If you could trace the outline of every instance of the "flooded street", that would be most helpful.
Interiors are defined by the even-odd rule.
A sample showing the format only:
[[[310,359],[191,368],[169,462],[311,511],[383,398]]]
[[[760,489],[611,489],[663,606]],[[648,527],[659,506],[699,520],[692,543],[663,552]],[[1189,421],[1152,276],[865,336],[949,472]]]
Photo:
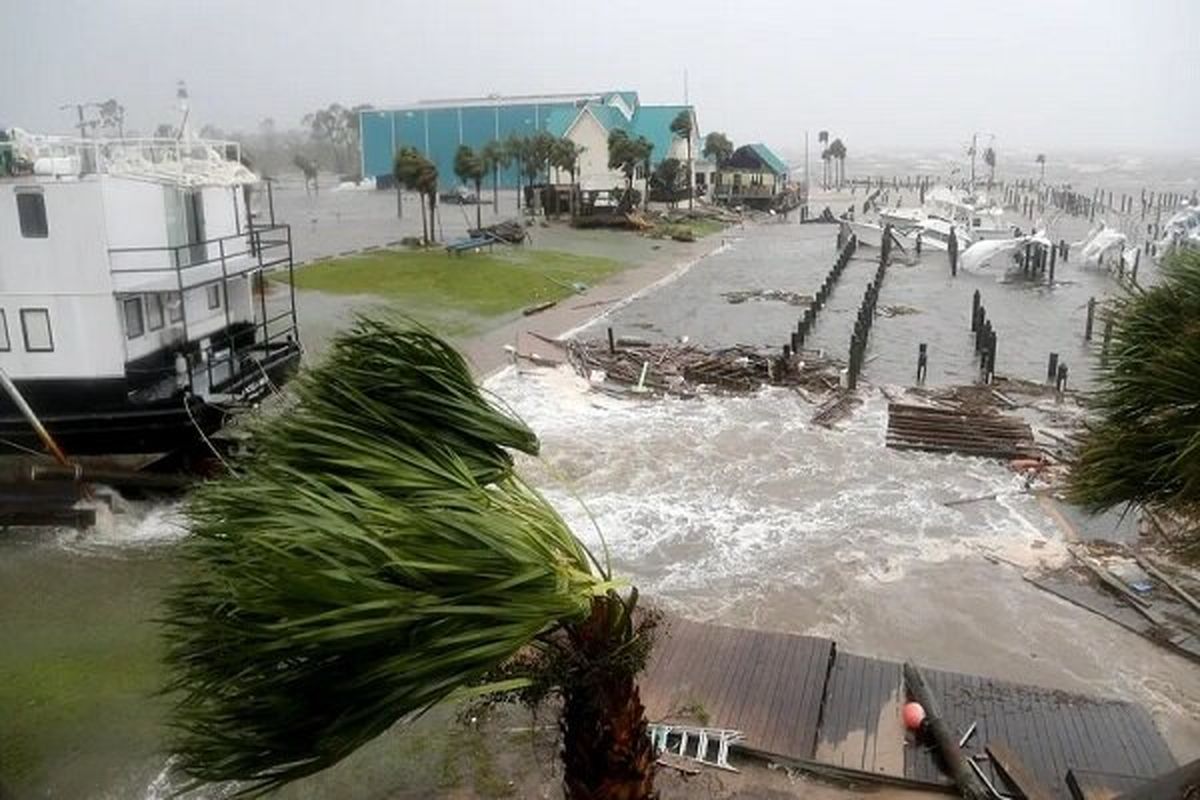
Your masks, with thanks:
[[[769,388],[751,396],[641,401],[590,393],[582,380],[565,371],[503,371],[486,383],[542,437],[543,456],[521,464],[587,542],[608,547],[615,569],[665,608],[698,620],[825,636],[852,652],[1130,700],[1146,706],[1179,758],[1200,751],[1200,673],[1194,665],[1024,582],[1019,567],[989,562],[985,552],[1026,568],[1067,558],[1061,531],[1002,462],[885,449],[886,399],[877,389],[910,384],[919,342],[929,343],[931,384],[970,383],[976,374],[969,328],[971,294],[978,289],[999,334],[998,373],[1041,382],[1050,350],[1070,364],[1072,387],[1087,387],[1095,345],[1083,343],[1084,304],[1116,293],[1117,283],[1104,272],[1060,264],[1054,288],[1004,281],[998,272],[950,274],[945,254],[927,252],[918,263],[895,263],[884,280],[879,306],[909,306],[917,312],[878,318],[870,336],[862,406],[834,431],[809,423],[815,408],[796,392]],[[172,504],[132,504],[92,533],[7,534],[0,541],[0,704],[11,710],[0,730],[0,783],[17,797],[160,798],[173,790],[167,778],[154,619],[163,587],[175,575],[171,545],[184,535]],[[812,294],[834,261],[834,225],[750,224],[715,235],[729,244],[673,281],[594,322],[584,335],[601,335],[608,324],[623,335],[706,344],[782,346],[799,315],[796,306],[757,299],[731,305],[722,293],[763,289]],[[288,788],[280,797],[428,797],[440,779],[412,737],[392,732],[331,772]],[[844,359],[854,316],[879,252],[864,248],[846,271],[807,344]],[[314,352],[360,299],[322,310],[320,329],[305,340]],[[386,196],[354,194],[353,205],[372,209],[363,225],[383,241]],[[1078,239],[1088,225],[1068,219],[1052,238]],[[604,232],[587,232],[581,247],[604,251]],[[993,493],[998,499],[948,508],[943,502]],[[445,719],[421,722],[436,738]],[[196,797],[222,797],[221,789],[206,789]]]

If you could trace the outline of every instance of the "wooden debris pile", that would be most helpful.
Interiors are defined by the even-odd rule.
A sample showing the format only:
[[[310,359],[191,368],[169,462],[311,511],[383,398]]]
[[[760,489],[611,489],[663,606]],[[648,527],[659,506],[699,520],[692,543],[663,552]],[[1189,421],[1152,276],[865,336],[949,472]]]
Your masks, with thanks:
[[[570,340],[566,346],[568,360],[581,375],[596,383],[602,373],[603,380],[658,394],[693,395],[700,386],[732,392],[751,392],[765,385],[799,387],[825,392],[838,386],[838,363],[823,357],[784,358],[778,354],[746,346],[740,346],[710,350],[691,344],[661,344],[624,340],[616,348],[601,340]]]
[[[509,220],[490,225],[480,229],[474,229],[467,231],[472,238],[488,238],[496,241],[513,244],[518,244],[524,241],[528,235],[524,226],[516,221]]]
[[[773,289],[767,290],[760,289],[758,290],[746,290],[725,292],[721,295],[730,304],[740,304],[749,300],[762,301],[774,301],[783,302],[793,306],[808,306],[812,304],[812,296],[784,290]]]

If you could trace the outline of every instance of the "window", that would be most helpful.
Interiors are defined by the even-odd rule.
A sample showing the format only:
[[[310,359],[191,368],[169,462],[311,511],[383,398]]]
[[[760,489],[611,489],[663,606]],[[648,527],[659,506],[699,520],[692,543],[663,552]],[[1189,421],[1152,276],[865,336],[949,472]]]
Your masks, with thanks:
[[[207,287],[207,301],[209,309],[216,309],[221,307],[221,288],[219,284],[212,284]]]
[[[44,197],[40,191],[25,190],[16,192],[19,221],[22,236],[26,238],[46,238],[48,234],[48,225]]]
[[[146,313],[148,326],[149,330],[153,331],[161,329],[164,325],[164,312],[162,294],[151,294],[146,296]]]
[[[27,352],[51,352],[54,348],[49,314],[48,309],[40,308],[28,308],[19,310],[25,347]]]
[[[171,323],[177,323],[183,321],[183,307],[180,293],[176,292],[170,294],[167,303],[168,318]]]
[[[145,326],[142,303],[140,297],[127,298],[123,303],[123,309],[125,325],[125,332],[128,339],[134,339],[143,335],[145,331]]]
[[[6,316],[4,310],[0,308],[0,352],[6,352],[11,350],[11,345],[8,333]]]

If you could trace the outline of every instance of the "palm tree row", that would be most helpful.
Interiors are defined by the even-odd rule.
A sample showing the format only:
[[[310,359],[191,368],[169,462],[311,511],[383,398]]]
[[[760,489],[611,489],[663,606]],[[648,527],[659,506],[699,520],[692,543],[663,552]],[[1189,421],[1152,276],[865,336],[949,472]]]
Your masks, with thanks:
[[[833,182],[840,188],[845,178],[844,163],[848,150],[840,138],[835,138],[831,143],[829,139],[830,133],[824,129],[818,132],[818,143],[826,145],[822,150],[821,157],[823,164],[823,185],[827,190]],[[831,175],[831,165],[833,169]]]
[[[235,780],[242,794],[263,793],[331,766],[397,723],[413,719],[439,703],[483,696],[560,697],[565,790],[570,800],[649,800],[653,795],[654,756],[635,679],[649,652],[653,615],[635,615],[637,592],[621,590],[605,560],[596,558],[548,503],[515,472],[510,449],[536,455],[540,444],[529,427],[486,402],[460,353],[428,331],[364,318],[334,340],[328,357],[295,381],[296,406],[251,427],[247,453],[233,462],[234,474],[202,485],[189,503],[190,535],[179,549],[185,576],[168,594],[164,623],[177,767],[195,784]]]
[[[501,170],[516,166],[518,173],[518,192],[517,207],[520,208],[524,180],[531,187],[538,178],[544,176],[545,182],[550,183],[550,169],[560,170],[569,173],[570,183],[574,186],[578,169],[579,160],[585,149],[565,137],[555,137],[543,131],[528,137],[512,136],[502,141],[494,140],[487,143],[478,152],[466,145],[461,145],[456,153],[455,171],[460,180],[474,185],[479,196],[483,178],[490,173],[492,182],[494,213],[498,213],[498,190]],[[575,213],[575,192],[571,191],[571,213]],[[477,208],[477,226],[482,224]]]

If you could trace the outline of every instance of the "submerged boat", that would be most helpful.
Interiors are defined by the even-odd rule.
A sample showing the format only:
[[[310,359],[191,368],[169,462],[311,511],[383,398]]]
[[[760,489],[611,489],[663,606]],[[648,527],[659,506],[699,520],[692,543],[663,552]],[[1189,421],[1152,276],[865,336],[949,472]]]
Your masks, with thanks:
[[[56,441],[70,454],[163,453],[185,448],[220,428],[232,410],[255,403],[298,367],[300,352],[294,297],[289,291],[268,298],[264,276],[269,270],[293,268],[289,226],[255,219],[250,198],[260,179],[242,163],[237,143],[186,137],[101,139],[34,135],[15,129],[0,140],[0,194],[12,199],[0,202],[0,366]],[[41,448],[41,442],[11,397],[0,392],[0,455]]]

